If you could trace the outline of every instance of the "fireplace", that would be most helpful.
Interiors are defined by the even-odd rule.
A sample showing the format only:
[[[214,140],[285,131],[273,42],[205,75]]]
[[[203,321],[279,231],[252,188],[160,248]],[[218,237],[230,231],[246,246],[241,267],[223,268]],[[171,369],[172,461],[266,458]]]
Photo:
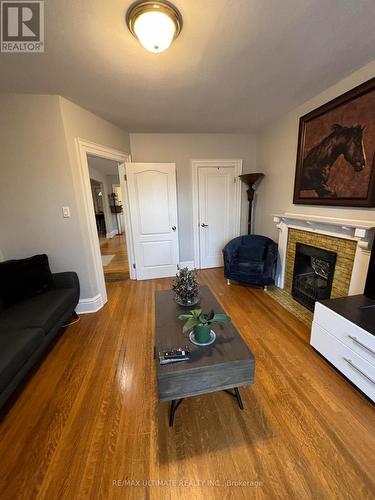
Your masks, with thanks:
[[[315,302],[322,299],[330,298],[335,267],[336,263],[337,253],[320,248],[296,242],[296,247],[292,289],[292,294],[293,298],[309,309],[313,311]]]

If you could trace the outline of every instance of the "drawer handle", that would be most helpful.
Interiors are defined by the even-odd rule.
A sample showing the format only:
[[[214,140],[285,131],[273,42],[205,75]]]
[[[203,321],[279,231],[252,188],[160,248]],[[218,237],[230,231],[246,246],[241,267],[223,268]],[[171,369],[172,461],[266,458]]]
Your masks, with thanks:
[[[357,371],[368,380],[373,384],[375,385],[375,380],[373,379],[364,372],[357,366],[355,365],[351,359],[347,358],[344,357],[343,359],[354,369]]]
[[[356,343],[365,349],[373,355],[375,355],[375,350],[372,349],[360,341],[357,337],[350,335],[347,336],[354,341]]]

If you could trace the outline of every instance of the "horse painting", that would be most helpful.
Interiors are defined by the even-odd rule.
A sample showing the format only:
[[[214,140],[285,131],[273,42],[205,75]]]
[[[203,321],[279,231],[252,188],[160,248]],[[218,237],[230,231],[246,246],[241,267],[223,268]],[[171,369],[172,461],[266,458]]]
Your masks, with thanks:
[[[348,127],[337,124],[332,126],[332,132],[327,136],[307,153],[303,160],[302,166],[300,190],[314,190],[319,198],[335,198],[338,194],[328,186],[328,182],[331,168],[341,154],[345,159],[353,168],[357,172],[362,171],[366,165],[366,158],[363,143],[363,137],[364,127],[359,125]]]
[[[375,207],[375,77],[365,82],[300,117],[299,122],[298,142],[293,200],[293,204],[347,207]]]

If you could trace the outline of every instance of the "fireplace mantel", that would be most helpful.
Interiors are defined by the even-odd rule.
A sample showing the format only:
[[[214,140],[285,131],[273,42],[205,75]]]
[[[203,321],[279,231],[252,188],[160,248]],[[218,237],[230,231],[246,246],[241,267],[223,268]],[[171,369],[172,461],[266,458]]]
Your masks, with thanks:
[[[289,228],[292,228],[317,233],[335,237],[353,240],[357,242],[357,246],[349,290],[349,295],[359,294],[363,293],[367,274],[370,256],[370,250],[374,237],[375,221],[358,220],[319,216],[304,214],[285,213],[283,214],[274,214],[273,219],[279,231],[279,257],[277,269],[276,281],[277,287],[284,288],[288,235]]]

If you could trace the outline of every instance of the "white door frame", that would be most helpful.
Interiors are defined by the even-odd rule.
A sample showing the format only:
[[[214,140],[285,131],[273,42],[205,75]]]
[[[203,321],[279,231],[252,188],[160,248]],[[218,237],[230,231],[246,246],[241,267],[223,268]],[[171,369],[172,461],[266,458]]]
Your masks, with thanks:
[[[79,186],[79,191],[82,197],[85,209],[85,219],[87,224],[90,247],[91,261],[93,264],[93,273],[98,292],[101,296],[103,306],[107,301],[107,295],[99,242],[95,217],[93,207],[93,202],[91,190],[89,170],[87,155],[93,155],[121,163],[131,161],[130,153],[119,151],[112,148],[94,143],[80,138],[76,138],[76,147],[80,167]],[[135,271],[130,263],[134,262],[133,255],[133,241],[132,241],[130,220],[125,211],[125,224],[126,240],[129,259],[129,273],[131,279],[135,279]],[[124,193],[125,198],[124,203],[127,203],[127,193]]]
[[[122,189],[123,201],[123,206],[127,207],[123,211],[124,226],[125,236],[127,246],[128,258],[129,275],[130,279],[136,280],[137,278],[135,263],[134,244],[133,240],[132,225],[130,209],[129,202],[128,185],[127,184],[125,162],[131,162],[131,155],[127,153],[128,160],[119,164],[118,168],[119,172],[119,178],[120,188]],[[123,173],[124,177],[120,178]],[[123,167],[124,175],[123,172],[121,167]]]
[[[192,170],[193,211],[193,224],[194,246],[194,267],[201,270],[199,237],[199,226],[200,222],[199,217],[199,198],[198,187],[199,168],[212,167],[235,167],[235,177],[236,181],[235,192],[235,198],[236,212],[234,233],[240,236],[241,220],[241,183],[237,176],[242,174],[242,159],[194,160],[191,160]]]

